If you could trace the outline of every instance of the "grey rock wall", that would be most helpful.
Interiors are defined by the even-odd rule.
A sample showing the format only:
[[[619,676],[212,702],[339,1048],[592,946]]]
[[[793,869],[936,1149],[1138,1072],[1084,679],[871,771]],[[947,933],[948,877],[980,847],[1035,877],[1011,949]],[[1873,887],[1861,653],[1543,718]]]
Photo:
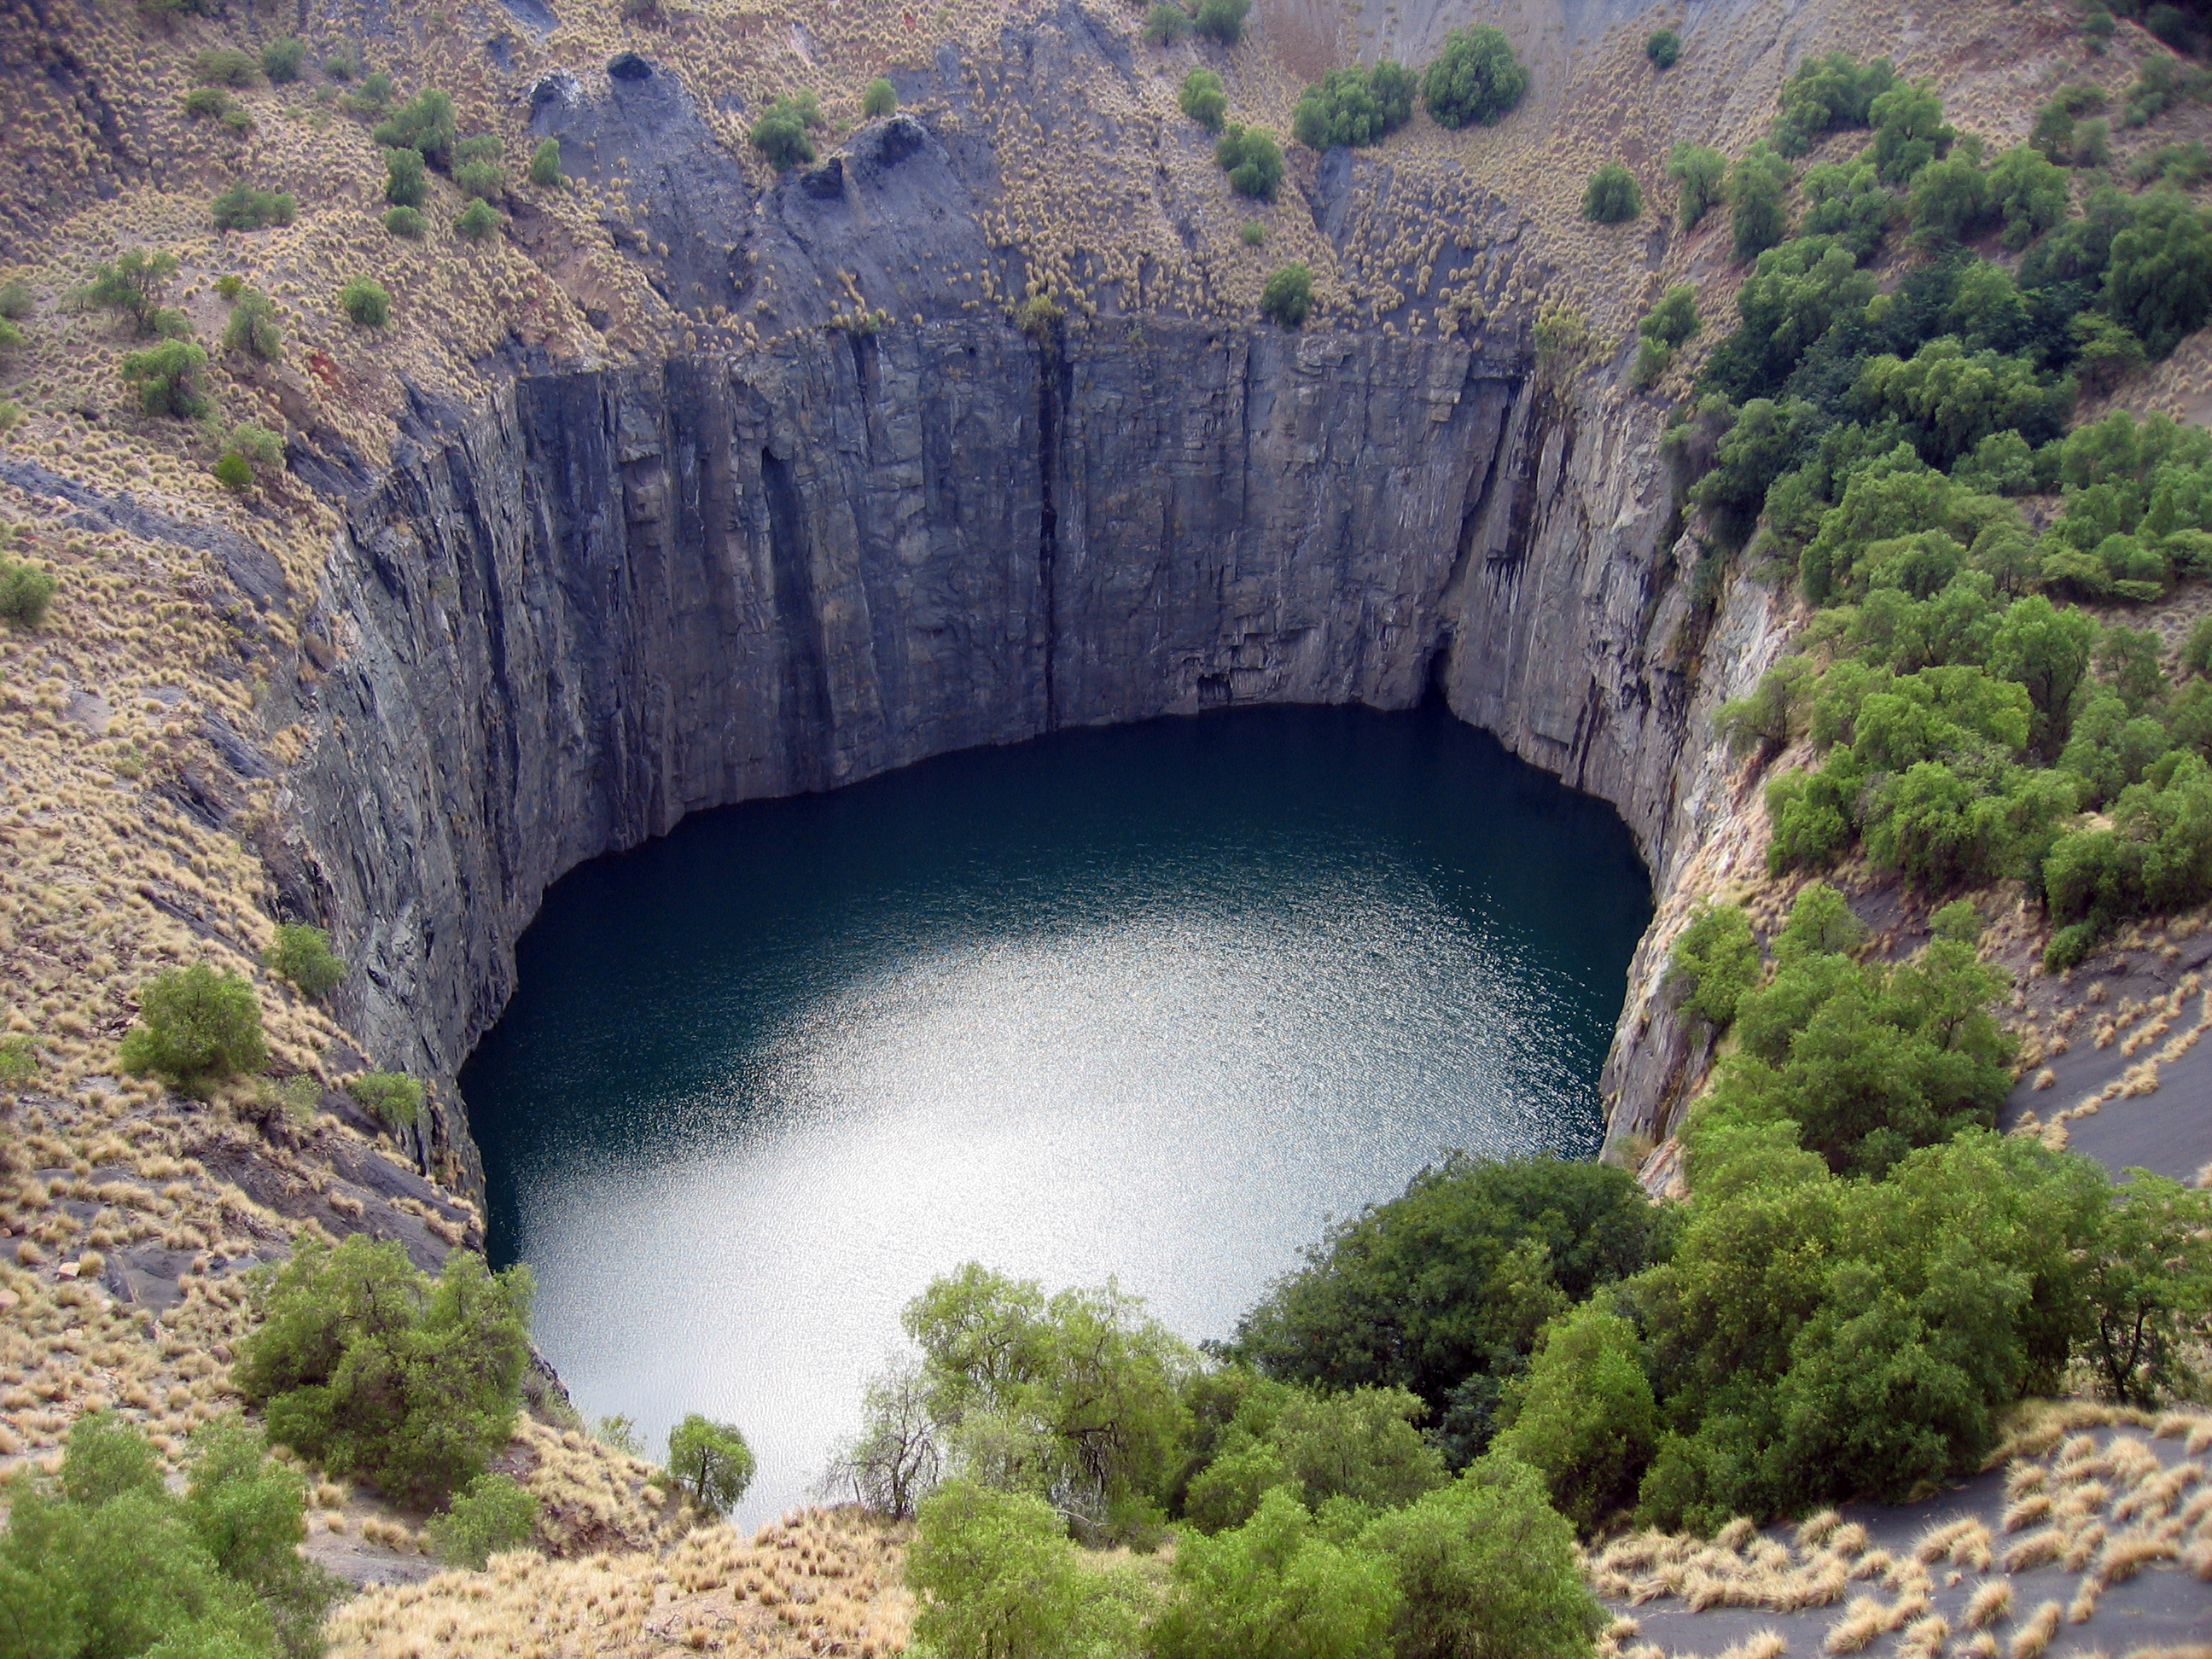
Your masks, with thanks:
[[[1698,712],[1756,674],[1771,628],[1755,592],[1711,611],[1693,606],[1649,404],[1618,398],[1594,374],[1566,395],[1531,383],[1517,338],[1455,342],[1158,325],[1036,342],[1001,325],[951,322],[860,337],[823,333],[762,357],[523,379],[475,414],[421,408],[388,475],[351,500],[313,623],[337,659],[275,720],[306,720],[317,738],[285,780],[287,902],[330,924],[356,971],[340,1009],[381,1062],[449,1078],[513,988],[513,946],[550,882],[580,860],[665,832],[692,810],[845,782],[957,748],[1231,704],[1309,701],[1407,708],[1433,691],[1522,755],[1618,806],[1664,888],[1678,860],[1732,801]],[[1665,1082],[1617,1049],[1607,1083],[1634,1096],[1615,1115],[1644,1121]],[[433,1139],[457,1179],[475,1178],[465,1127],[444,1115]],[[1656,979],[1641,956],[1623,1031],[1645,1023]]]

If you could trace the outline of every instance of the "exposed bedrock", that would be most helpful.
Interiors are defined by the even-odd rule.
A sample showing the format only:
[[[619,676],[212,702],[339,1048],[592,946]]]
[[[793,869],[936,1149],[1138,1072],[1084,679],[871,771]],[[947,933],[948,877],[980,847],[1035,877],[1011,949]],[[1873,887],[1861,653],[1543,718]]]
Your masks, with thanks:
[[[1408,708],[1432,691],[1527,758],[1614,804],[1638,838],[1660,889],[1738,803],[1703,714],[1757,675],[1777,632],[1765,593],[1738,583],[1713,606],[1693,602],[1694,544],[1677,535],[1654,406],[1607,392],[1595,374],[1564,396],[1530,378],[1518,338],[1455,342],[1161,325],[1036,341],[1000,325],[950,323],[856,337],[826,332],[762,356],[520,380],[474,414],[421,408],[386,476],[351,501],[314,622],[337,659],[274,723],[303,719],[317,736],[286,781],[288,902],[331,924],[356,971],[340,994],[377,1060],[448,1078],[511,992],[514,944],[551,881],[580,860],[659,835],[698,808],[839,784],[961,747],[1234,704],[1313,702]],[[1660,1127],[1682,1046],[1656,995],[1658,950],[1646,941],[1607,1078],[1617,1136]],[[439,1130],[453,1174],[472,1179],[474,1151],[453,1119]]]

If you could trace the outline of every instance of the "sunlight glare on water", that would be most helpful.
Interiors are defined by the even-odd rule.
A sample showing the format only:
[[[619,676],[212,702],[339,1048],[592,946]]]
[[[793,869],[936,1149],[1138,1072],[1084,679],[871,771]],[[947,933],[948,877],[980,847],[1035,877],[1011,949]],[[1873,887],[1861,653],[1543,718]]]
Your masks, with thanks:
[[[517,1000],[464,1077],[492,1185],[495,1250],[528,1261],[539,1278],[535,1334],[586,1414],[629,1413],[654,1443],[688,1409],[740,1423],[761,1461],[747,1521],[796,1503],[858,1413],[861,1382],[899,1340],[898,1309],[933,1276],[971,1258],[1056,1287],[1115,1277],[1189,1338],[1219,1334],[1327,1221],[1390,1194],[1443,1148],[1588,1155],[1598,1137],[1594,1079],[1650,896],[1620,823],[1444,717],[1283,709],[1086,733],[939,761],[836,794],[705,814],[658,845],[586,868],[556,890],[524,946]]]

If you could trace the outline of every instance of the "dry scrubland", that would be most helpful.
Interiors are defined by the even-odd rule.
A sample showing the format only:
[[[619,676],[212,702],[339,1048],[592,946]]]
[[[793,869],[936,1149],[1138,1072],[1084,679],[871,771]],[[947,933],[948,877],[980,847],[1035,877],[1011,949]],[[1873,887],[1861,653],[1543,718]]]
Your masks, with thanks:
[[[183,114],[199,51],[260,45],[281,27],[269,12],[151,21],[127,4],[63,1],[0,16],[0,279],[29,285],[21,346],[0,353],[0,400],[20,416],[0,439],[0,550],[60,581],[43,628],[0,632],[0,1016],[34,1055],[0,1146],[0,1459],[51,1469],[68,1423],[104,1404],[143,1424],[164,1453],[234,1401],[228,1363],[247,1317],[239,1270],[280,1255],[298,1229],[372,1227],[426,1252],[482,1240],[467,1200],[405,1182],[411,1156],[347,1114],[334,1087],[369,1064],[329,1010],[260,973],[288,834],[283,771],[307,735],[264,727],[257,710],[280,676],[312,683],[349,647],[303,626],[339,515],[292,474],[232,495],[211,475],[226,432],[248,420],[374,469],[388,458],[411,392],[477,401],[518,347],[566,365],[762,344],[750,319],[678,315],[647,280],[653,260],[620,179],[560,191],[527,185],[526,89],[556,67],[590,80],[615,51],[635,48],[676,72],[757,189],[775,175],[744,143],[748,109],[800,87],[821,94],[833,150],[870,76],[893,74],[933,130],[988,141],[1003,186],[983,210],[996,268],[958,274],[1007,311],[1045,292],[1078,328],[1133,328],[1157,311],[1249,325],[1265,275],[1290,258],[1313,266],[1318,324],[1408,334],[1523,326],[1540,306],[1580,309],[1601,346],[1581,396],[1625,398],[1595,374],[1667,284],[1694,281],[1707,324],[1657,389],[1679,396],[1721,332],[1736,281],[1722,214],[1678,236],[1663,159],[1681,138],[1739,151],[1767,127],[1780,77],[1802,52],[1888,50],[1908,75],[1935,76],[1954,119],[2001,147],[2023,137],[2042,99],[2085,79],[2117,94],[2135,76],[2141,36],[2091,58],[2062,4],[1833,5],[1789,28],[1781,0],[1734,9],[1662,5],[1601,37],[1567,41],[1551,8],[1527,5],[1506,21],[1541,46],[1528,103],[1498,128],[1446,132],[1421,114],[1366,156],[1348,190],[1340,249],[1307,209],[1316,158],[1295,148],[1276,204],[1236,197],[1174,92],[1194,64],[1222,73],[1232,118],[1286,131],[1300,86],[1396,18],[1257,4],[1239,45],[1146,46],[1136,8],[1092,0],[1090,27],[1131,64],[1039,84],[1020,37],[1064,33],[1070,13],[1030,1],[757,5],[564,0],[543,38],[490,4],[317,9],[301,81],[236,89],[250,131]],[[331,1627],[339,1654],[898,1651],[908,1627],[897,1534],[845,1511],[807,1512],[744,1539],[720,1526],[686,1533],[649,1468],[560,1425],[525,1417],[502,1462],[540,1497],[545,1553],[369,1591]],[[2212,1572],[2212,1495],[2197,1462],[2168,1465],[2054,1419],[2018,1450],[2007,1512],[1886,1553],[1825,1516],[1784,1543],[1738,1523],[1713,1541],[1633,1537],[1593,1554],[1595,1581],[1622,1601],[1837,1611],[1820,1646],[2029,1657],[2063,1635],[2075,1607],[2142,1569]],[[2042,976],[2025,894],[1987,895],[2033,1084],[2072,1048],[2118,1049],[2128,1069],[2081,1100],[2052,1094],[2029,1128],[2058,1140],[2081,1115],[2140,1096],[2212,1025],[2212,991],[2192,972],[2160,997],[2110,992],[2133,959],[2176,960],[2212,917],[2135,925],[2069,975]],[[421,242],[385,231],[382,158],[321,60],[365,38],[367,68],[454,95],[461,129],[496,134],[508,178],[499,232],[478,243],[453,234],[460,194],[434,176]],[[116,1073],[116,1045],[155,972],[201,960],[252,975],[269,1031],[271,1074],[191,1103]],[[128,246],[167,248],[180,263],[167,296],[210,347],[210,424],[142,414],[116,379],[127,339],[112,315],[67,303],[94,264]],[[392,1577],[422,1571],[421,1520],[319,1480],[312,1550]],[[1753,791],[1667,903],[1670,923],[1703,891],[1737,899],[1771,928],[1796,889],[1760,867],[1764,820]],[[2200,338],[2112,398],[2197,418],[2212,406],[2212,345]],[[220,349],[232,276],[270,296],[286,340],[269,363]],[[297,197],[292,224],[217,233],[208,200],[234,179]],[[1645,214],[1614,228],[1580,219],[1583,179],[1611,159],[1638,177]],[[2064,1605],[2012,1605],[2006,1579],[2035,1554],[2080,1576]],[[2193,104],[2115,144],[2120,167],[2141,147],[2212,134],[2212,112]],[[210,532],[280,574],[266,605],[240,598]],[[391,325],[356,327],[336,294],[362,274],[389,289]],[[1682,63],[1655,75],[1642,38],[1662,22],[1684,31]],[[2212,1425],[2146,1423],[2195,1459],[2212,1449]],[[2185,587],[2155,622],[2173,645],[2207,599]],[[1926,1601],[1972,1577],[1973,1612],[1947,1624]],[[1909,951],[1921,920],[1901,907],[1873,948]],[[1620,1656],[1658,1650],[1626,1622],[1606,1639]],[[246,776],[218,753],[240,743],[269,763]],[[434,1145],[411,1153],[450,1182],[459,1174]]]

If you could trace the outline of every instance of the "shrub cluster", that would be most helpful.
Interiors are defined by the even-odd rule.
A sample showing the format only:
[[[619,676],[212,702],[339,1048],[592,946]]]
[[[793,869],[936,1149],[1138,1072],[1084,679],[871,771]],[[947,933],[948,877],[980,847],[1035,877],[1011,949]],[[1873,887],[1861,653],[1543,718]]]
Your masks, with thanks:
[[[70,1426],[58,1480],[21,1480],[11,1487],[10,1525],[0,1539],[0,1625],[9,1635],[10,1650],[46,1659],[136,1659],[139,1654],[220,1656],[224,1659],[305,1659],[322,1652],[319,1628],[327,1608],[349,1587],[296,1552],[307,1532],[302,1478],[268,1455],[262,1439],[234,1415],[216,1418],[192,1435],[184,1490],[170,1491],[156,1453],[135,1426],[104,1410],[87,1411]]]
[[[259,1007],[250,982],[236,974],[198,963],[158,975],[140,993],[139,1022],[125,1035],[118,1058],[125,1070],[155,1075],[187,1093],[199,1093],[235,1074],[258,1071],[267,1061]]]
[[[813,161],[816,153],[809,131],[824,125],[815,94],[809,90],[778,97],[763,112],[750,131],[749,142],[780,171]]]
[[[1183,113],[1211,131],[1219,132],[1226,118],[1227,100],[1219,75],[1211,70],[1194,68],[1188,72],[1178,91],[1178,104]]]
[[[1423,98],[1429,113],[1440,125],[1457,129],[1471,125],[1494,125],[1519,104],[1528,86],[1529,72],[1514,55],[1504,33],[1493,26],[1486,24],[1451,31],[1437,58],[1431,63],[1423,77]]]
[[[1215,148],[1216,161],[1229,176],[1230,184],[1238,193],[1264,200],[1273,201],[1284,173],[1284,157],[1273,134],[1263,128],[1229,123],[1223,127]]]
[[[238,180],[216,195],[210,206],[214,224],[220,230],[253,230],[292,223],[296,215],[296,200],[290,192],[257,190]]]
[[[1312,285],[1310,268],[1302,260],[1283,265],[1269,276],[1260,301],[1261,312],[1283,327],[1294,329],[1301,325],[1311,311]]]
[[[422,1505],[441,1502],[484,1473],[488,1460],[509,1437],[528,1358],[527,1316],[532,1285],[529,1270],[519,1266],[493,1275],[472,1252],[455,1251],[434,1281],[413,1267],[399,1243],[356,1234],[335,1247],[306,1237],[265,1293],[261,1326],[242,1344],[233,1381],[247,1401],[264,1411],[270,1437],[335,1471],[366,1480],[398,1501]]]
[[[1620,162],[1607,162],[1600,167],[1589,178],[1581,207],[1584,219],[1601,224],[1617,224],[1634,219],[1642,214],[1641,191],[1632,173]]]
[[[1317,151],[1340,145],[1356,147],[1371,145],[1403,125],[1411,117],[1415,90],[1415,76],[1402,66],[1385,58],[1370,69],[1358,65],[1330,70],[1320,82],[1306,87],[1295,108],[1292,131],[1297,141]]]

